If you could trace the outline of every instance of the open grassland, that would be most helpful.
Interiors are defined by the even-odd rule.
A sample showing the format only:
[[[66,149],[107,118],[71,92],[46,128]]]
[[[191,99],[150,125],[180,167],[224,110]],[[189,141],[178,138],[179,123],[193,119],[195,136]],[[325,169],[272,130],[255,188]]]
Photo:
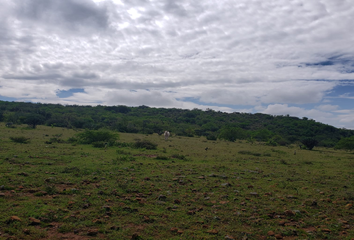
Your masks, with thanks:
[[[119,146],[103,148],[94,148],[90,145],[59,143],[78,133],[73,130],[40,126],[35,129],[29,129],[23,126],[7,128],[0,122],[0,239],[210,239],[354,239],[354,233],[354,178],[354,153],[316,147],[313,151],[300,150],[298,146],[272,147],[257,143],[214,141],[208,141],[204,138],[191,138],[174,136],[166,141],[159,135],[120,134]],[[139,139],[159,144],[156,150],[137,149],[130,146]],[[26,144],[12,142],[9,137],[23,137],[31,139]]]

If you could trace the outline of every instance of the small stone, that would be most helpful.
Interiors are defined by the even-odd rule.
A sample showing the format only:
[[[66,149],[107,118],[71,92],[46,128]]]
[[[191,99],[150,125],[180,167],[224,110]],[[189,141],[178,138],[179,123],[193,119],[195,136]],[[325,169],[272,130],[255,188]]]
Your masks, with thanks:
[[[256,192],[250,192],[250,195],[254,196],[258,196],[260,195]]]
[[[272,231],[268,231],[267,235],[270,236],[274,236],[276,234]]]
[[[224,183],[220,185],[222,186],[226,186],[227,187],[232,185],[229,183]]]
[[[235,238],[234,237],[230,235],[226,235],[225,238],[227,240],[234,240]]]
[[[5,197],[5,193],[0,193],[0,197]]]
[[[92,229],[88,230],[88,231],[87,235],[92,236],[96,236],[98,234],[98,230],[96,229]]]
[[[280,226],[284,226],[287,222],[288,221],[281,220],[279,223]]]
[[[295,212],[290,210],[286,210],[284,213],[289,216],[294,216],[295,214]]]
[[[213,230],[208,230],[207,233],[212,234],[216,234],[219,232],[215,229],[211,229]]]
[[[23,221],[17,216],[11,216],[10,219],[12,221],[21,221],[19,222]]]
[[[42,222],[41,221],[32,217],[29,217],[30,223],[31,221],[30,225],[38,225]]]
[[[167,197],[163,195],[159,195],[158,200],[165,201]]]
[[[280,234],[276,234],[274,237],[277,239],[283,239],[282,235]]]
[[[132,240],[136,240],[140,239],[140,237],[138,233],[134,233],[131,238]]]

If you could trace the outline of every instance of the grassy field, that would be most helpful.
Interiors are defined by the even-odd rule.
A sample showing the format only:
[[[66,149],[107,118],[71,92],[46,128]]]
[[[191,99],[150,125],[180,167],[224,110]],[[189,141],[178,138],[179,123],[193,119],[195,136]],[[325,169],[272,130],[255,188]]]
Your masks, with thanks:
[[[165,142],[162,135],[120,134],[119,147],[94,148],[90,145],[59,143],[78,133],[73,130],[40,126],[35,129],[29,129],[24,126],[8,128],[0,122],[0,239],[354,239],[354,185],[354,153],[316,147],[313,151],[301,150],[298,146],[274,147],[243,142],[208,141],[204,138],[191,138],[174,136]],[[128,145],[138,140],[148,140],[159,145],[156,150],[136,149]],[[9,137],[29,137],[28,144],[14,143]]]

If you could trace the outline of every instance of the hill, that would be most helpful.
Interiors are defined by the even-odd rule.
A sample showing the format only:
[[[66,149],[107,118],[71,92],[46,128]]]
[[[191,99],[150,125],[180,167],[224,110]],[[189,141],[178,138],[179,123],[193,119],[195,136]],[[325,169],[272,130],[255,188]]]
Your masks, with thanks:
[[[173,108],[169,109],[161,108],[153,108],[146,106],[133,107],[121,106],[87,106],[71,105],[49,104],[0,101],[0,121],[16,124],[28,124],[34,128],[38,125],[43,125],[70,128],[96,129],[105,128],[127,133],[141,133],[145,134],[160,133],[168,129],[173,135],[186,136],[204,136],[211,141],[218,138],[232,141],[239,140],[259,141],[266,142],[271,145],[286,145],[298,142],[306,138],[314,138],[320,146],[333,147],[341,138],[354,136],[354,130],[341,129],[306,118],[300,118],[289,116],[276,116],[258,113],[254,114],[237,112],[229,113],[211,110],[203,111],[199,109],[187,110]]]

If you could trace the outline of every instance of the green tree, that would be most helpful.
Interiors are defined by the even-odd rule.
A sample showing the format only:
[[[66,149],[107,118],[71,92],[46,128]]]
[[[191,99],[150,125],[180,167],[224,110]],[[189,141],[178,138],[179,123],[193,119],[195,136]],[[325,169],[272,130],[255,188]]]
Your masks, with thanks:
[[[219,135],[218,137],[219,139],[223,139],[229,141],[236,141],[236,139],[245,139],[247,136],[246,131],[240,128],[230,127],[226,127],[221,130]]]
[[[316,139],[312,138],[306,138],[302,140],[301,143],[305,145],[308,150],[312,150],[313,148],[313,147],[317,146],[318,142]]]
[[[343,149],[351,151],[354,149],[354,136],[346,138],[343,138],[336,144],[335,148],[338,149]]]
[[[119,137],[117,133],[113,133],[109,131],[105,130],[85,130],[84,132],[76,134],[79,140],[79,143],[88,144],[90,144],[96,142],[106,142],[112,144],[117,140],[119,139]]]
[[[45,118],[42,115],[38,114],[31,114],[25,117],[27,118],[24,119],[24,123],[25,123],[29,125],[33,127],[31,128],[36,128],[37,125],[42,124],[45,122]]]

